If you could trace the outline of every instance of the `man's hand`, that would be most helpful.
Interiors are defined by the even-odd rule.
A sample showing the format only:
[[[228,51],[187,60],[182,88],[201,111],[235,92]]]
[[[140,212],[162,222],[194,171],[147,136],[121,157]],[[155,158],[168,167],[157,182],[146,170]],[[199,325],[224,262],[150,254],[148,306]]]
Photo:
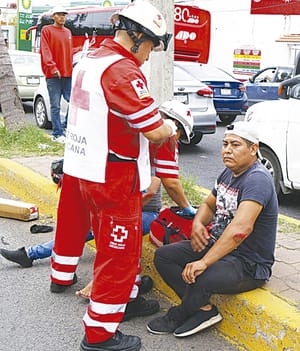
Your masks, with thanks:
[[[197,252],[199,252],[203,250],[208,245],[209,241],[210,235],[206,227],[201,223],[194,220],[191,235],[191,245],[193,250]]]
[[[197,277],[203,273],[207,268],[207,267],[206,263],[202,260],[198,260],[200,261],[195,261],[187,264],[184,269],[182,273],[182,277],[185,283],[187,284],[191,284],[195,283]]]
[[[54,72],[53,75],[53,76],[57,78],[61,78],[60,72],[58,70]]]

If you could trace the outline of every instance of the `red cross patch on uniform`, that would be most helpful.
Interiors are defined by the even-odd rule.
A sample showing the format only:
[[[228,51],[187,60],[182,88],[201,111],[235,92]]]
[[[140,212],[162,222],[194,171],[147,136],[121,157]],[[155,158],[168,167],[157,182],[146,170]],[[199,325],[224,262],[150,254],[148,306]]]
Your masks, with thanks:
[[[149,92],[144,82],[140,79],[135,79],[137,80],[133,80],[131,83],[138,97],[141,99],[145,98],[150,96]]]

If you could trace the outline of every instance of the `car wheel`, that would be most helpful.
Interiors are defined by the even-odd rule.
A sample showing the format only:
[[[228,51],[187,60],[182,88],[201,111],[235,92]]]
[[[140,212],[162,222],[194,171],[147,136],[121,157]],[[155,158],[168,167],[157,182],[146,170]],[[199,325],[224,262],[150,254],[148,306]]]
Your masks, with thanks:
[[[201,139],[202,141],[203,134],[201,133],[195,133],[191,139],[190,138],[190,143],[191,145],[195,145],[199,143],[200,143]]]
[[[220,121],[226,125],[231,124],[236,119],[236,115],[219,115],[219,117]]]
[[[50,129],[52,128],[52,125],[48,118],[47,113],[47,112],[44,100],[40,95],[36,100],[34,104],[34,114],[36,121],[37,125],[39,128]]]
[[[280,164],[276,156],[269,148],[263,146],[259,148],[262,156],[262,163],[268,170],[272,176],[274,181],[276,193],[278,196],[280,192],[280,183],[282,180],[282,173]]]

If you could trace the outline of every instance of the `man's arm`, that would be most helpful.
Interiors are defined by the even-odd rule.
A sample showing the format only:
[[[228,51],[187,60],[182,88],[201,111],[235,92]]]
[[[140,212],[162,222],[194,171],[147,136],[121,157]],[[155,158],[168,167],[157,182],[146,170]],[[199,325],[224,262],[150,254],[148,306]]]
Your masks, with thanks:
[[[184,193],[184,190],[180,181],[179,178],[165,178],[165,177],[160,179],[166,191],[170,197],[179,207],[183,208],[188,207],[189,203]]]
[[[142,198],[142,206],[144,206],[150,202],[150,201],[157,192],[159,189],[161,182],[160,178],[156,177],[157,176],[152,176],[150,185],[145,193],[143,193]]]
[[[209,239],[209,235],[208,231],[205,226],[210,223],[213,219],[216,208],[216,198],[211,192],[203,203],[201,203],[195,216],[193,222],[192,230],[191,235],[191,244],[194,251],[201,251],[207,246]]]
[[[241,244],[253,230],[254,224],[262,209],[262,205],[254,201],[242,201],[239,206],[235,216],[231,223],[226,228],[220,237],[203,258],[200,260],[187,264],[182,274],[184,281],[189,284],[194,283],[197,276],[203,273],[208,267],[216,262],[223,257],[231,252]]]

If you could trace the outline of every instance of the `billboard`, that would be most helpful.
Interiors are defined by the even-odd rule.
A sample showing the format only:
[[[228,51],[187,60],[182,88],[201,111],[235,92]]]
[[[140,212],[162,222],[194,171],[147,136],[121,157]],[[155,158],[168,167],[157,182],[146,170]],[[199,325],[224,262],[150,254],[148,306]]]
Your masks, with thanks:
[[[284,15],[300,15],[300,0],[251,0],[251,14],[263,14]]]

